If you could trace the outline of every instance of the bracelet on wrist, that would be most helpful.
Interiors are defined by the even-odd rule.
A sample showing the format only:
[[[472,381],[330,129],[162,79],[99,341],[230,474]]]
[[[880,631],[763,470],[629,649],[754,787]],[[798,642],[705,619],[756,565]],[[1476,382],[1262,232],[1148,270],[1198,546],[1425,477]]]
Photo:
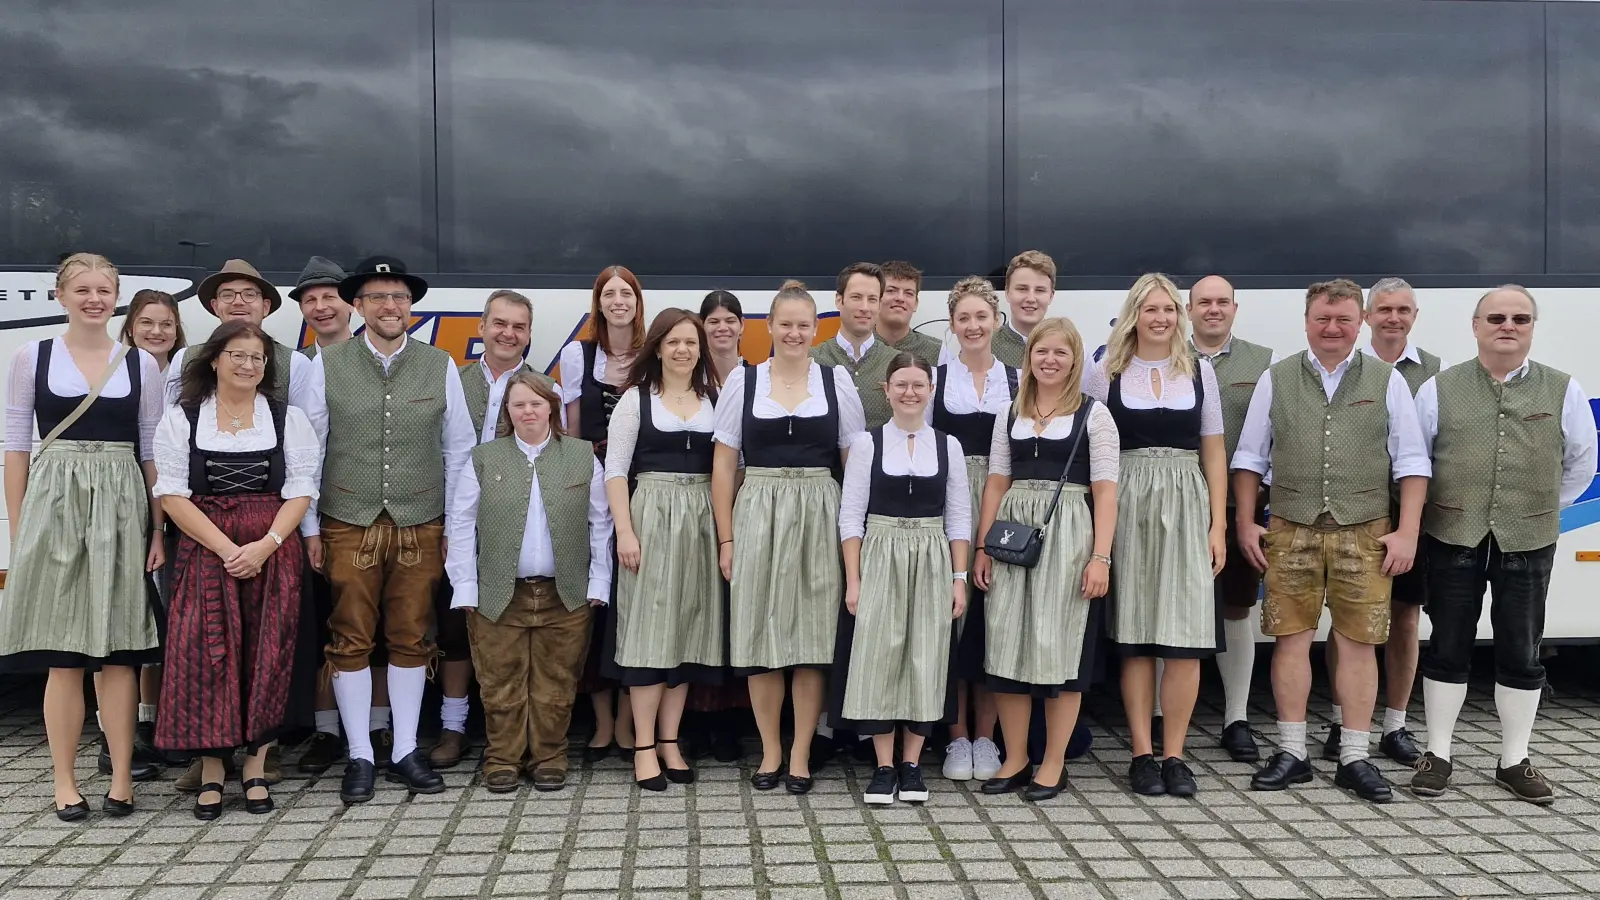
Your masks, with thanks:
[[[1112,562],[1110,555],[1100,554],[1091,554],[1091,562],[1097,561],[1105,564],[1109,568]]]

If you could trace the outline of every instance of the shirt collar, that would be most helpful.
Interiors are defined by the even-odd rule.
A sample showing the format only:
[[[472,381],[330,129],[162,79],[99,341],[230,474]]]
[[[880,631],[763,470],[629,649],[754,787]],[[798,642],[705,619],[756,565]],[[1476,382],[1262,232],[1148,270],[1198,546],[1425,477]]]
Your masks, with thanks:
[[[1418,364],[1422,362],[1419,350],[1416,345],[1412,344],[1408,341],[1399,359],[1409,361]],[[1367,354],[1375,358],[1382,359],[1370,343],[1363,349]]]
[[[509,377],[520,369],[521,364],[509,370],[497,378],[494,374],[492,369],[487,362],[486,357],[481,356],[478,361],[485,379],[490,384],[494,384]]]
[[[854,347],[841,330],[836,336],[835,340],[845,351],[847,356],[857,362],[868,353],[877,342],[876,333],[870,333],[862,345],[859,354],[855,352]]]
[[[535,446],[527,443],[513,433],[514,439],[518,447],[530,461],[539,456],[549,444],[551,437],[547,435],[544,441]]]
[[[371,353],[377,358],[384,361],[392,360],[396,357],[405,349],[409,342],[409,335],[402,334],[401,343],[394,353],[387,356],[378,351],[371,341],[369,334],[363,333],[363,341]]]
[[[1324,377],[1329,377],[1340,374],[1346,369],[1359,351],[1354,349],[1350,353],[1345,359],[1338,364],[1332,372],[1327,371],[1309,348],[1304,353],[1306,359],[1314,370]]]
[[[932,429],[930,425],[925,424],[913,432],[906,431],[899,426],[891,419],[883,425],[886,436],[902,439],[908,436],[914,435],[919,438],[922,438],[926,432],[931,435]]]
[[[1225,356],[1231,353],[1232,336],[1231,332],[1220,349],[1213,354],[1208,354],[1204,351],[1200,350],[1191,338],[1189,343],[1192,350],[1203,357],[1213,360],[1219,357]]]

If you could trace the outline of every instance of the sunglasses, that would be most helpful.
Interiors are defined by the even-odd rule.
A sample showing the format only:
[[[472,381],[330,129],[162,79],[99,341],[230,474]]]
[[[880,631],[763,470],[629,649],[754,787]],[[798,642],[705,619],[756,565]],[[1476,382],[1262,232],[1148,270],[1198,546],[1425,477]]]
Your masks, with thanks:
[[[1534,322],[1534,316],[1530,314],[1514,314],[1510,315],[1499,313],[1483,314],[1481,318],[1489,324],[1497,326],[1505,324],[1508,318],[1517,326],[1526,326]]]

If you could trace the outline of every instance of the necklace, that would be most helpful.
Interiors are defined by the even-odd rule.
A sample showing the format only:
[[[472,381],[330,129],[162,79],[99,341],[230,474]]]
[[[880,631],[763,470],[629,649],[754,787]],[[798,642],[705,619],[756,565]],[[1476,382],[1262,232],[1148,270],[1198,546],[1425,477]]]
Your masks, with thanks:
[[[235,413],[222,402],[219,397],[217,400],[217,407],[230,417],[230,425],[236,431],[242,429],[242,416]]]

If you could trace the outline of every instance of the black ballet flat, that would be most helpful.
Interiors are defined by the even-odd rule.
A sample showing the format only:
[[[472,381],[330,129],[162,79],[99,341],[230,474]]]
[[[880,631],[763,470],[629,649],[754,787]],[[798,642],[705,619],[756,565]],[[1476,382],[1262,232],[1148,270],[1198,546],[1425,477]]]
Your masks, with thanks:
[[[1061,793],[1067,783],[1066,774],[1063,767],[1056,784],[1052,786],[1045,786],[1031,780],[1022,790],[1021,795],[1024,800],[1035,803],[1052,799]]]
[[[253,778],[243,781],[242,785],[245,791],[245,808],[248,813],[259,815],[271,813],[275,809],[275,805],[271,796],[259,799],[249,798],[248,791],[254,787],[271,788],[266,778]]]
[[[196,796],[197,798],[193,808],[193,814],[196,819],[203,821],[212,821],[221,817],[223,805],[222,800],[209,804],[201,803],[198,798],[204,794],[210,792],[216,793],[220,796],[223,792],[223,785],[216,783],[205,783],[200,786]]]
[[[80,796],[80,800],[64,807],[56,807],[55,812],[59,820],[66,822],[73,822],[82,820],[88,817],[90,811],[87,801]]]
[[[696,780],[696,773],[692,768],[676,769],[663,766],[664,774],[669,781],[676,784],[693,784]],[[658,739],[657,744],[677,744],[679,739]]]
[[[787,776],[785,785],[787,792],[793,795],[803,795],[809,793],[814,786],[814,778],[810,776],[796,776],[791,774]]]
[[[761,791],[769,791],[778,787],[783,778],[783,773],[779,771],[763,772],[758,771],[751,776],[751,783],[754,789]]]
[[[663,773],[659,773],[655,776],[643,779],[636,779],[636,783],[641,789],[656,792],[666,791],[668,784],[668,777]],[[634,749],[634,753],[643,752],[654,753],[656,744],[638,746]]]
[[[995,795],[1013,793],[1031,784],[1034,771],[1030,764],[1014,775],[1009,777],[997,777],[986,780],[980,785],[980,793]]]
[[[105,796],[102,810],[109,816],[118,818],[127,817],[135,811],[135,803],[133,799],[123,800],[114,799],[109,792]]]

